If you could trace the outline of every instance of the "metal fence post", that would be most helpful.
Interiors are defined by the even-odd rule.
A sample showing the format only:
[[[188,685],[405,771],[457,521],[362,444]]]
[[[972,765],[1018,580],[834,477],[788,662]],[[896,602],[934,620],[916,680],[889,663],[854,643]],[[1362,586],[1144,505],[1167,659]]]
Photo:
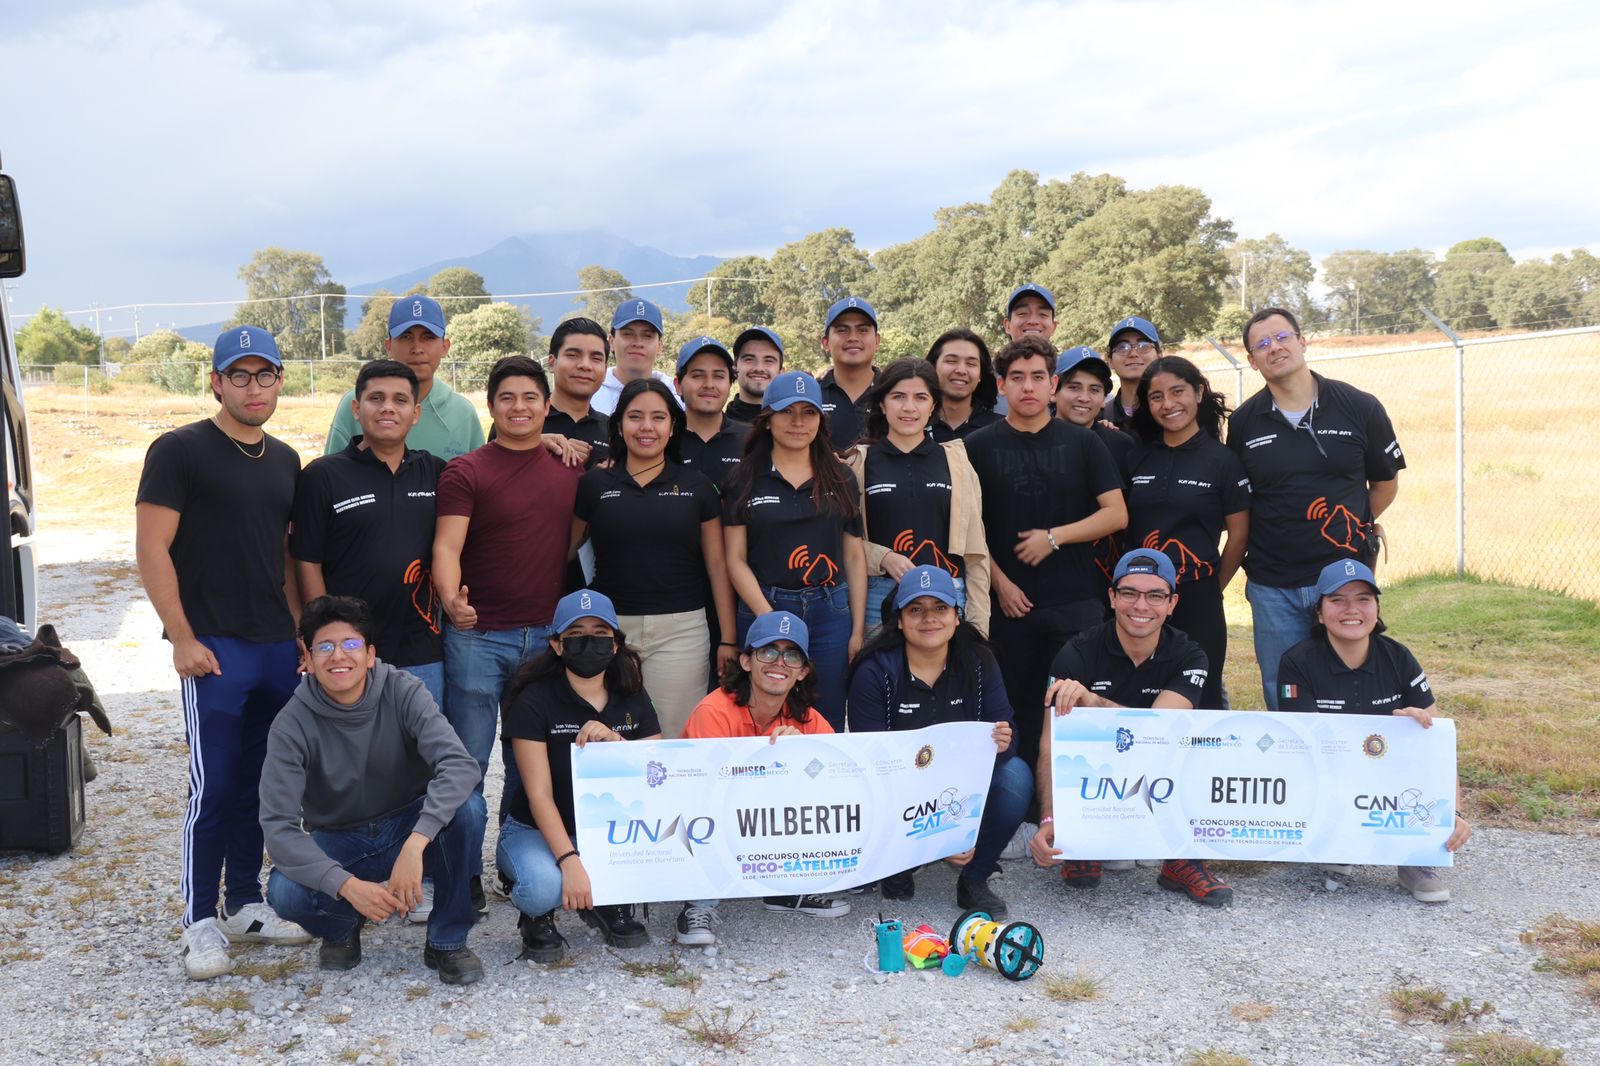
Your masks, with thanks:
[[[89,368],[86,363],[83,367],[83,386],[84,408],[84,416],[87,417],[89,413]]]
[[[1236,360],[1227,349],[1210,336],[1206,336],[1205,340],[1224,357],[1233,369],[1236,383],[1233,406],[1236,408],[1243,400],[1243,365]]]
[[[1423,314],[1451,341],[1456,353],[1455,410],[1456,517],[1456,539],[1457,559],[1456,570],[1458,578],[1465,576],[1465,502],[1464,447],[1465,428],[1464,415],[1464,348],[1461,338],[1445,323],[1428,308],[1419,307]]]
[[[315,397],[315,361],[311,360],[307,360],[309,384],[309,395],[313,400]]]

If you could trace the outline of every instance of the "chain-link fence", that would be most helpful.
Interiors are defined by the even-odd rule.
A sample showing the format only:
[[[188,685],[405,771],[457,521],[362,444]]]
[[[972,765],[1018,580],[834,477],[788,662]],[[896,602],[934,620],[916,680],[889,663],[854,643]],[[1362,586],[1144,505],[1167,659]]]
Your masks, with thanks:
[[[1600,361],[1600,326],[1550,331],[1383,345],[1372,338],[1311,338],[1307,361],[1321,374],[1348,382],[1379,397],[1391,416],[1407,461],[1397,501],[1382,518],[1388,551],[1379,572],[1395,578],[1426,572],[1465,573],[1518,584],[1558,589],[1600,601],[1600,572],[1587,550],[1600,536],[1600,447],[1591,435],[1597,419],[1583,406],[1593,391],[1590,368]],[[81,394],[84,414],[113,394],[121,410],[171,413],[175,400],[201,414],[212,409],[205,364],[173,362],[154,365],[24,367],[25,385]],[[287,361],[284,391],[295,408],[331,404],[353,384],[361,363],[351,360]],[[1182,346],[1233,405],[1263,386],[1236,343],[1226,348],[1206,344]],[[481,408],[488,363],[446,362],[437,373]],[[325,426],[319,410],[310,410],[305,420]]]

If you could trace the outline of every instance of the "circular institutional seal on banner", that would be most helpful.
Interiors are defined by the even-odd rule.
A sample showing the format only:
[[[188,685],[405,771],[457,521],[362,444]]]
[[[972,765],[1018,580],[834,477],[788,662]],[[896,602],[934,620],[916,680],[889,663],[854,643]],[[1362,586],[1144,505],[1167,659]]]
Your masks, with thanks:
[[[1364,754],[1373,759],[1380,759],[1386,754],[1388,746],[1384,737],[1380,734],[1371,734],[1365,738],[1362,747]]]
[[[934,748],[930,745],[924,745],[918,751],[915,757],[914,764],[918,769],[924,769],[932,763],[934,756]]]

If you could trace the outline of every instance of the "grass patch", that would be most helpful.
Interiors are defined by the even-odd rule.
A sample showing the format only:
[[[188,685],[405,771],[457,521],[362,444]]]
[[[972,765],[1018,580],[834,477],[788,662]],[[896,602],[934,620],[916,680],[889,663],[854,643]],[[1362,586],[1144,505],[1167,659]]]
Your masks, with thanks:
[[[546,1026],[552,1026],[559,1025],[563,1020],[561,1015],[551,1012],[545,1012],[539,1019],[541,1023]]]
[[[1048,998],[1058,1002],[1080,1002],[1098,998],[1101,988],[1100,979],[1084,970],[1080,969],[1072,978],[1059,975],[1047,975],[1043,987]]]
[[[244,1031],[244,1022],[238,1022],[230,1026],[215,1028],[194,1030],[191,1037],[193,1043],[201,1047],[216,1047],[226,1043]]]
[[[224,992],[203,993],[190,996],[185,1002],[184,1006],[196,1006],[205,1008],[214,1013],[219,1013],[227,1008],[241,1013],[251,1008],[251,998],[242,990],[235,989]]]
[[[425,998],[431,994],[432,989],[428,986],[420,984],[414,984],[407,987],[405,996],[408,1001],[415,1001]]]
[[[1019,1034],[1037,1029],[1040,1025],[1039,1019],[1035,1016],[1023,1014],[1012,1019],[1003,1025],[1004,1030],[1010,1033]]]
[[[751,1010],[738,1015],[732,1007],[708,1012],[696,1011],[692,1019],[681,1024],[680,1028],[698,1044],[724,1051],[743,1052],[750,1049],[756,1041],[768,1035],[769,1031],[755,1027],[756,1012]]]
[[[1486,1001],[1475,1003],[1468,997],[1462,997],[1453,1001],[1447,1000],[1446,994],[1437,987],[1402,985],[1390,990],[1387,997],[1390,1008],[1397,1017],[1405,1021],[1420,1020],[1450,1025],[1467,1019],[1476,1019],[1494,1011],[1494,1006]]]
[[[1232,1005],[1229,1012],[1237,1019],[1248,1022],[1254,1022],[1263,1021],[1273,1016],[1277,1008],[1271,1004],[1255,1002],[1247,1002]]]
[[[1585,995],[1600,1002],[1600,923],[1581,922],[1558,913],[1545,918],[1532,930],[1521,935],[1522,941],[1540,949],[1541,957],[1535,965],[1536,969],[1581,978]]]
[[[1563,1051],[1506,1034],[1488,1033],[1454,1039],[1447,1044],[1448,1050],[1461,1056],[1457,1061],[1459,1066],[1562,1066],[1567,1060]]]
[[[303,969],[305,964],[303,959],[298,956],[291,955],[283,958],[275,959],[248,958],[236,961],[233,972],[236,976],[247,977],[258,977],[264,982],[268,983],[281,981]]]
[[[1250,1066],[1250,1060],[1244,1057],[1216,1049],[1208,1049],[1192,1053],[1185,1066]]]
[[[637,978],[657,978],[667,987],[686,989],[692,991],[698,989],[702,979],[699,974],[683,966],[679,955],[675,951],[665,959],[649,960],[631,960],[619,959],[619,965],[624,973]]]

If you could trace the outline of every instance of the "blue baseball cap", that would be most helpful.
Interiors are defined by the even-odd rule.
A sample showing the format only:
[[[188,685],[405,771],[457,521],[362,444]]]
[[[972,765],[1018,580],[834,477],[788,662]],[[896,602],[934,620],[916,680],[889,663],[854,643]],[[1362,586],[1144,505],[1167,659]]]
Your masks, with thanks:
[[[1146,549],[1136,549],[1125,554],[1119,559],[1114,569],[1112,582],[1113,588],[1124,577],[1130,574],[1151,574],[1160,578],[1165,582],[1170,590],[1175,590],[1177,583],[1177,577],[1174,565],[1165,553]]]
[[[580,620],[586,618],[593,618],[606,624],[614,629],[618,627],[617,615],[611,599],[600,592],[585,588],[564,596],[555,607],[552,624],[552,634],[557,636]]]
[[[1056,308],[1055,298],[1048,288],[1036,283],[1027,283],[1017,288],[1008,299],[1006,306],[1008,317],[1018,300],[1025,295],[1035,295],[1043,299],[1054,315]]]
[[[1060,354],[1057,361],[1055,371],[1063,384],[1069,374],[1080,368],[1087,369],[1100,378],[1109,392],[1111,384],[1112,371],[1105,359],[1095,350],[1087,346],[1080,345],[1067,349]]]
[[[1108,344],[1108,349],[1119,333],[1128,330],[1133,330],[1158,346],[1162,343],[1155,326],[1147,319],[1137,316],[1129,316],[1119,321],[1112,327]]]
[[[804,621],[792,613],[782,610],[769,612],[756,618],[749,628],[745,641],[746,648],[755,649],[769,645],[781,640],[787,640],[795,644],[803,654],[808,655],[809,630]]]
[[[940,567],[922,565],[913,568],[906,573],[899,582],[894,600],[894,609],[898,611],[919,597],[930,596],[953,607],[959,606],[954,579],[948,571]]]
[[[663,331],[663,321],[661,312],[658,306],[649,301],[638,299],[630,299],[619,305],[612,317],[611,328],[613,332],[635,322],[644,322],[654,327],[658,333]]]
[[[446,331],[445,316],[439,303],[431,297],[420,295],[398,297],[390,310],[388,321],[389,338],[396,338],[414,325],[422,325],[438,337],[443,337]]]
[[[221,373],[234,363],[246,357],[256,356],[281,369],[282,360],[275,338],[267,330],[254,326],[239,326],[222,332],[215,342],[213,356],[213,369]]]
[[[1316,586],[1319,598],[1333,594],[1348,583],[1359,581],[1369,584],[1376,594],[1382,595],[1374,573],[1370,567],[1355,559],[1335,560],[1323,568],[1319,574]]]
[[[776,347],[781,357],[785,354],[783,342],[777,333],[773,330],[764,326],[751,326],[742,331],[735,340],[732,349],[736,357],[742,346],[750,340],[759,339],[765,339]]]
[[[768,386],[763,397],[763,408],[775,411],[780,411],[797,403],[809,403],[822,411],[820,386],[812,376],[802,371],[790,371],[778,375]]]
[[[878,317],[874,308],[866,299],[857,297],[845,297],[835,302],[828,310],[825,317],[824,332],[828,331],[838,317],[847,312],[855,311],[866,315],[872,322],[876,329],[878,322]]]
[[[680,378],[694,357],[706,351],[710,351],[720,355],[726,360],[731,371],[734,361],[732,355],[719,341],[707,335],[700,335],[687,342],[680,347],[676,363],[676,373]]]

